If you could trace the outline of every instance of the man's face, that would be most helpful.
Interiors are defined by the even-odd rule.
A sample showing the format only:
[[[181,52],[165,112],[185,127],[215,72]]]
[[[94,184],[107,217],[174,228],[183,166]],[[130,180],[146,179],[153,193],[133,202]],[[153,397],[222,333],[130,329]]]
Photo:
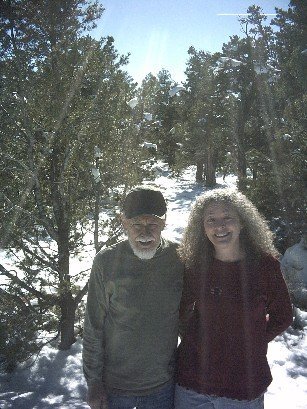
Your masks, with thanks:
[[[136,256],[142,259],[149,259],[153,257],[157,249],[160,244],[161,237],[161,233],[165,226],[165,220],[161,219],[158,217],[150,215],[144,215],[129,219],[126,219],[123,215],[122,222],[127,234],[129,242]]]

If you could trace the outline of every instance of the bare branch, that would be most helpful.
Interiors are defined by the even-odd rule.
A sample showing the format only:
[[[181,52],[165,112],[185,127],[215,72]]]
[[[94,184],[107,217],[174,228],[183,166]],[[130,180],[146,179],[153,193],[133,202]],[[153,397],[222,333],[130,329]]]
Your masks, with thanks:
[[[82,299],[86,294],[88,290],[88,281],[85,286],[78,292],[75,298],[76,305],[78,305],[81,301]]]

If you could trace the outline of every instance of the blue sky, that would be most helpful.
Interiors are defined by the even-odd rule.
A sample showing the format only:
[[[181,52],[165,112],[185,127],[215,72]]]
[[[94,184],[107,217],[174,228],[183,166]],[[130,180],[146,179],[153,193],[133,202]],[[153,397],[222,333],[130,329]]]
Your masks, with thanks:
[[[105,10],[96,30],[93,34],[97,37],[112,35],[115,40],[115,47],[122,54],[130,53],[129,63],[126,69],[139,84],[148,72],[155,74],[163,68],[169,70],[173,79],[179,82],[184,80],[185,65],[188,58],[187,50],[192,45],[198,50],[213,51],[221,51],[223,43],[228,41],[230,36],[236,34],[242,36],[236,14],[245,13],[249,5],[256,4],[262,7],[264,13],[274,13],[275,7],[287,9],[289,0],[138,0],[100,0]],[[236,15],[221,15],[227,13]],[[268,21],[274,17],[268,16]]]

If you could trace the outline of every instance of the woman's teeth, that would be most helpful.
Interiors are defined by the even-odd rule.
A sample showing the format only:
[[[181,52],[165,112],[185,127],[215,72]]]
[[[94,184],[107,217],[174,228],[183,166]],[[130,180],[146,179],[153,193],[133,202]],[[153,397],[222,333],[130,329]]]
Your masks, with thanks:
[[[230,233],[221,233],[219,234],[215,234],[216,237],[225,237]]]

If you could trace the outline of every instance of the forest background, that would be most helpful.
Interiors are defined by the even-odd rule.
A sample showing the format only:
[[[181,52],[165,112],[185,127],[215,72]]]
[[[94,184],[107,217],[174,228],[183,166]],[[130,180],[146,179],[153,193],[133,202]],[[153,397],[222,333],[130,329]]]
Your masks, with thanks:
[[[77,271],[71,267],[71,257],[82,257],[89,247],[87,236],[91,235],[90,245],[95,252],[117,241],[121,234],[119,219],[120,204],[129,188],[153,176],[154,164],[159,160],[167,163],[175,176],[195,164],[195,179],[207,188],[215,187],[217,174],[236,175],[238,189],[245,193],[265,216],[276,235],[276,245],[281,253],[299,240],[304,230],[304,193],[306,189],[306,156],[307,6],[305,0],[291,0],[288,10],[276,9],[276,17],[269,22],[259,6],[251,5],[240,21],[243,36],[231,36],[220,52],[212,53],[191,46],[187,52],[186,81],[181,84],[174,82],[170,72],[163,69],[156,75],[149,73],[139,86],[125,70],[129,56],[118,54],[113,37],[94,39],[90,34],[103,14],[103,7],[98,1],[82,0],[8,0],[0,2],[0,67],[1,83],[0,106],[0,155],[1,159],[0,210],[1,247],[15,263],[12,270],[0,263],[0,370],[12,371],[17,365],[36,353],[48,342],[59,341],[59,349],[68,350],[82,332],[82,321],[89,270]]]

